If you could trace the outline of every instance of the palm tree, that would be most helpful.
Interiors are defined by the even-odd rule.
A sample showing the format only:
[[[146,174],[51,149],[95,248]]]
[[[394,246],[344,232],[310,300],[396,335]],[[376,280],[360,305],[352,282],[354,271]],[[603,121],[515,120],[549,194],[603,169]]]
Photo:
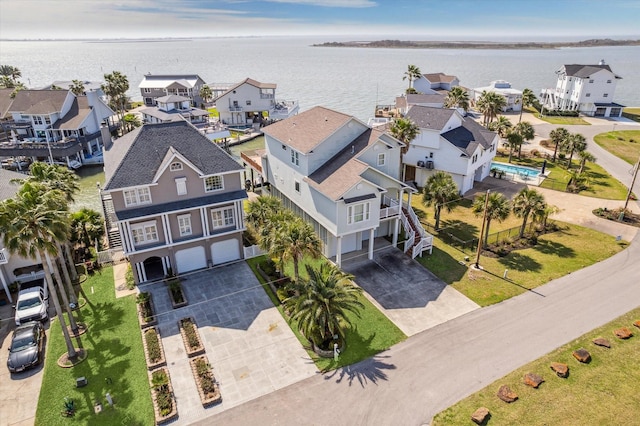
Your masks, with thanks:
[[[514,148],[520,149],[523,142],[523,138],[519,133],[512,130],[506,135],[507,143],[509,147],[509,156],[508,161],[510,164],[512,160],[512,156]]]
[[[82,208],[82,209],[71,214],[71,241],[81,242],[85,248],[89,248],[95,240],[99,240],[103,238],[104,234],[104,222],[100,213],[94,210],[87,208]]]
[[[282,209],[269,216],[265,226],[261,227],[259,231],[259,246],[264,250],[268,251],[271,258],[276,258],[281,272],[284,266],[284,251],[286,246],[279,243],[284,239],[288,229],[288,224],[297,220],[299,218],[290,210],[286,209]]]
[[[535,95],[531,89],[525,88],[523,91],[521,101],[521,108],[519,116],[519,120],[518,122],[520,123],[522,118],[522,114],[525,107],[529,107],[536,103],[537,99],[536,95]]]
[[[336,335],[344,340],[346,327],[351,324],[347,315],[350,312],[359,316],[359,310],[365,307],[359,300],[362,290],[351,282],[353,276],[346,274],[331,264],[323,263],[318,270],[306,264],[308,278],[294,284],[294,289],[299,293],[284,300],[284,304],[292,314],[292,319],[298,321],[300,329],[307,339],[319,346],[324,342],[329,341]]]
[[[70,88],[69,88],[74,95],[79,96],[83,95],[85,92],[85,88],[84,83],[80,80],[74,79],[71,84]]]
[[[0,65],[0,76],[5,76],[9,78],[15,83],[17,83],[17,81],[22,75],[20,70],[16,67],[9,65]]]
[[[537,211],[533,218],[534,222],[541,224],[543,229],[546,229],[549,216],[557,213],[561,210],[557,206],[553,205],[548,205],[543,209]]]
[[[513,125],[509,119],[505,116],[499,116],[496,121],[493,121],[488,127],[489,130],[494,131],[498,134],[500,138],[505,139]]]
[[[586,148],[586,138],[581,134],[576,133],[574,134],[570,134],[561,147],[562,151],[569,154],[567,165],[567,169],[570,169],[573,155],[575,152],[584,151]]]
[[[580,167],[578,173],[578,174],[582,174],[586,165],[586,162],[596,162],[596,157],[591,153],[585,150],[582,150],[577,152],[579,159],[580,157]]]
[[[321,255],[322,243],[315,232],[314,228],[308,223],[297,217],[295,221],[287,221],[280,234],[280,238],[275,241],[275,251],[281,253],[281,257],[284,262],[292,260],[294,268],[294,279],[297,283],[299,279],[299,263],[306,255],[316,259]]]
[[[405,146],[402,149],[402,154],[406,153],[411,142],[420,132],[419,126],[408,118],[397,118],[392,124],[389,129],[392,136],[404,143]]]
[[[422,75],[420,70],[417,66],[413,65],[408,65],[407,71],[404,74],[403,80],[408,80],[409,82],[409,88],[412,88],[412,84],[414,80],[418,79]]]
[[[282,210],[283,207],[281,202],[278,198],[271,196],[265,196],[263,195],[248,203],[247,207],[246,218],[248,224],[253,227],[254,231],[257,231],[265,227],[268,223],[272,215]]]
[[[102,90],[108,98],[109,102],[109,105],[118,115],[119,120],[122,121],[126,110],[127,97],[126,94],[129,89],[129,83],[127,77],[118,71],[114,71],[110,74],[104,74],[105,83],[100,86]]]
[[[428,178],[423,189],[422,202],[428,207],[434,205],[434,212],[435,226],[436,230],[440,228],[440,218],[441,210],[444,206],[448,212],[452,211],[455,205],[452,201],[459,199],[459,190],[451,175],[442,171],[438,171]]]
[[[459,86],[454,86],[448,93],[445,99],[444,107],[449,108],[455,108],[453,107],[462,108],[466,112],[468,111],[470,104],[469,94],[466,90]]]
[[[520,228],[519,237],[523,238],[527,222],[530,216],[540,216],[541,212],[545,210],[548,204],[544,201],[544,196],[534,189],[524,188],[515,197],[512,204],[512,210],[515,215],[523,219],[522,224]]]
[[[521,152],[522,144],[526,141],[533,140],[535,136],[535,132],[533,127],[530,123],[525,121],[526,122],[520,122],[514,127],[514,131],[519,134],[522,138],[522,142],[519,147],[518,154],[518,158],[521,158]]]
[[[502,112],[506,104],[506,99],[501,95],[495,92],[484,90],[478,100],[477,105],[479,110],[484,116],[483,123],[486,128],[500,112]]]
[[[68,226],[66,219],[67,212],[64,197],[59,190],[49,190],[39,183],[26,182],[21,188],[15,198],[0,202],[0,227],[5,247],[11,252],[23,257],[42,261],[46,282],[49,288],[49,295],[53,299],[56,312],[66,343],[68,358],[75,358],[77,354],[70,337],[58,297],[57,290],[53,283],[50,269],[47,261],[49,254],[56,256],[57,252],[55,241],[60,241],[66,239]],[[71,314],[69,321],[73,321]]]
[[[142,123],[137,115],[133,114],[134,113],[130,113],[123,116],[123,133],[127,133],[142,125]]]
[[[488,244],[488,240],[490,224],[493,219],[501,222],[509,216],[511,209],[510,201],[502,194],[497,192],[490,192],[486,201],[486,194],[477,194],[472,205],[472,210],[476,216],[484,215],[486,218],[485,233],[483,242],[483,248],[486,248]],[[487,205],[486,214],[485,211],[485,201]]]
[[[555,164],[558,148],[563,146],[568,138],[570,134],[566,128],[560,127],[555,129],[550,132],[550,138],[554,146],[554,151],[552,160]]]
[[[200,91],[200,95],[206,104],[207,103],[213,98],[213,92],[211,88],[207,85],[206,84],[201,87]]]

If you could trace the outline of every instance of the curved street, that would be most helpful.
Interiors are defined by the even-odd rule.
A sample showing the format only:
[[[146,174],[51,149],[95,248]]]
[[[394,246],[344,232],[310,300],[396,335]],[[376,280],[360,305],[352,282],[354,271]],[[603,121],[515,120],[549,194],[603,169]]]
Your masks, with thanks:
[[[635,228],[617,224],[608,227],[598,220],[590,220],[590,209],[586,208],[572,215],[582,217],[584,226],[599,228],[613,235],[623,232],[634,239],[627,249],[606,260],[558,279],[507,301],[474,311],[420,333],[369,360],[325,374],[320,374],[196,423],[202,425],[217,423],[233,425],[260,424],[295,425],[304,424],[358,425],[379,424],[427,425],[435,414],[525,364],[637,307],[640,301],[640,236]],[[566,126],[570,132],[579,132],[587,137],[589,148],[598,159],[598,163],[628,186],[632,176],[624,172],[632,167],[602,149],[593,142],[593,135],[614,129],[613,122],[597,119],[593,126]],[[548,137],[548,132],[555,127],[531,117],[538,137]],[[638,123],[617,123],[616,130],[639,129]],[[583,197],[562,200],[566,212]],[[545,194],[552,205],[562,198],[550,192]],[[640,193],[640,181],[635,184],[636,193]],[[634,202],[633,209],[638,212],[638,205]]]

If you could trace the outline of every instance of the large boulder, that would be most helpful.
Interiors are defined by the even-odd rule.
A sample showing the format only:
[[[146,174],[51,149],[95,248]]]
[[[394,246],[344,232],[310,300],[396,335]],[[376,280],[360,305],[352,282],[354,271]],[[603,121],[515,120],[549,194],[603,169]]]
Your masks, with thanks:
[[[640,328],[640,320],[636,320],[633,324],[635,326],[639,328]]]
[[[569,372],[569,368],[567,364],[562,363],[552,362],[550,368],[560,377],[565,378],[568,376]]]
[[[497,395],[499,398],[505,402],[510,403],[515,401],[518,399],[518,395],[514,392],[512,391],[508,385],[502,385],[499,389]]]
[[[534,388],[538,388],[540,384],[544,382],[544,379],[540,376],[536,374],[532,373],[526,373],[524,377],[524,382],[525,384]]]
[[[627,339],[633,336],[632,332],[629,328],[625,327],[621,327],[623,328],[615,329],[614,333],[618,338],[623,339]]]
[[[595,345],[596,345],[608,348],[612,347],[611,346],[610,341],[604,338],[597,338],[592,341]]]
[[[591,356],[589,352],[585,349],[584,348],[580,348],[572,352],[574,358],[576,358],[579,362],[584,363],[589,363],[591,360]]]
[[[480,425],[484,424],[484,423],[490,415],[489,409],[485,407],[480,407],[472,414],[471,419],[476,424]]]

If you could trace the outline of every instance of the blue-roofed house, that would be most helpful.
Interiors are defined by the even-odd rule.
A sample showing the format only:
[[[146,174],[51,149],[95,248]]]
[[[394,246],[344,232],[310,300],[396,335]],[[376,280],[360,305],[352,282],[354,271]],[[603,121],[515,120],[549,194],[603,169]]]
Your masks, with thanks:
[[[146,282],[165,277],[170,273],[183,273],[243,258],[242,235],[244,230],[243,201],[247,197],[242,178],[243,169],[233,158],[212,142],[186,120],[159,124],[146,124],[117,140],[105,153],[105,187],[101,190],[111,249],[120,246],[132,265],[136,282]]]

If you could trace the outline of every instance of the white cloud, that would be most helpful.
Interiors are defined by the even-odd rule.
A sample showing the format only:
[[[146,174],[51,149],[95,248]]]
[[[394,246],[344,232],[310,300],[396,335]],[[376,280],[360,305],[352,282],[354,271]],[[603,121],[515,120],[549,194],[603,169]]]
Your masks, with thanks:
[[[327,7],[357,8],[373,7],[378,5],[375,1],[369,0],[265,0],[270,2],[309,5]]]

